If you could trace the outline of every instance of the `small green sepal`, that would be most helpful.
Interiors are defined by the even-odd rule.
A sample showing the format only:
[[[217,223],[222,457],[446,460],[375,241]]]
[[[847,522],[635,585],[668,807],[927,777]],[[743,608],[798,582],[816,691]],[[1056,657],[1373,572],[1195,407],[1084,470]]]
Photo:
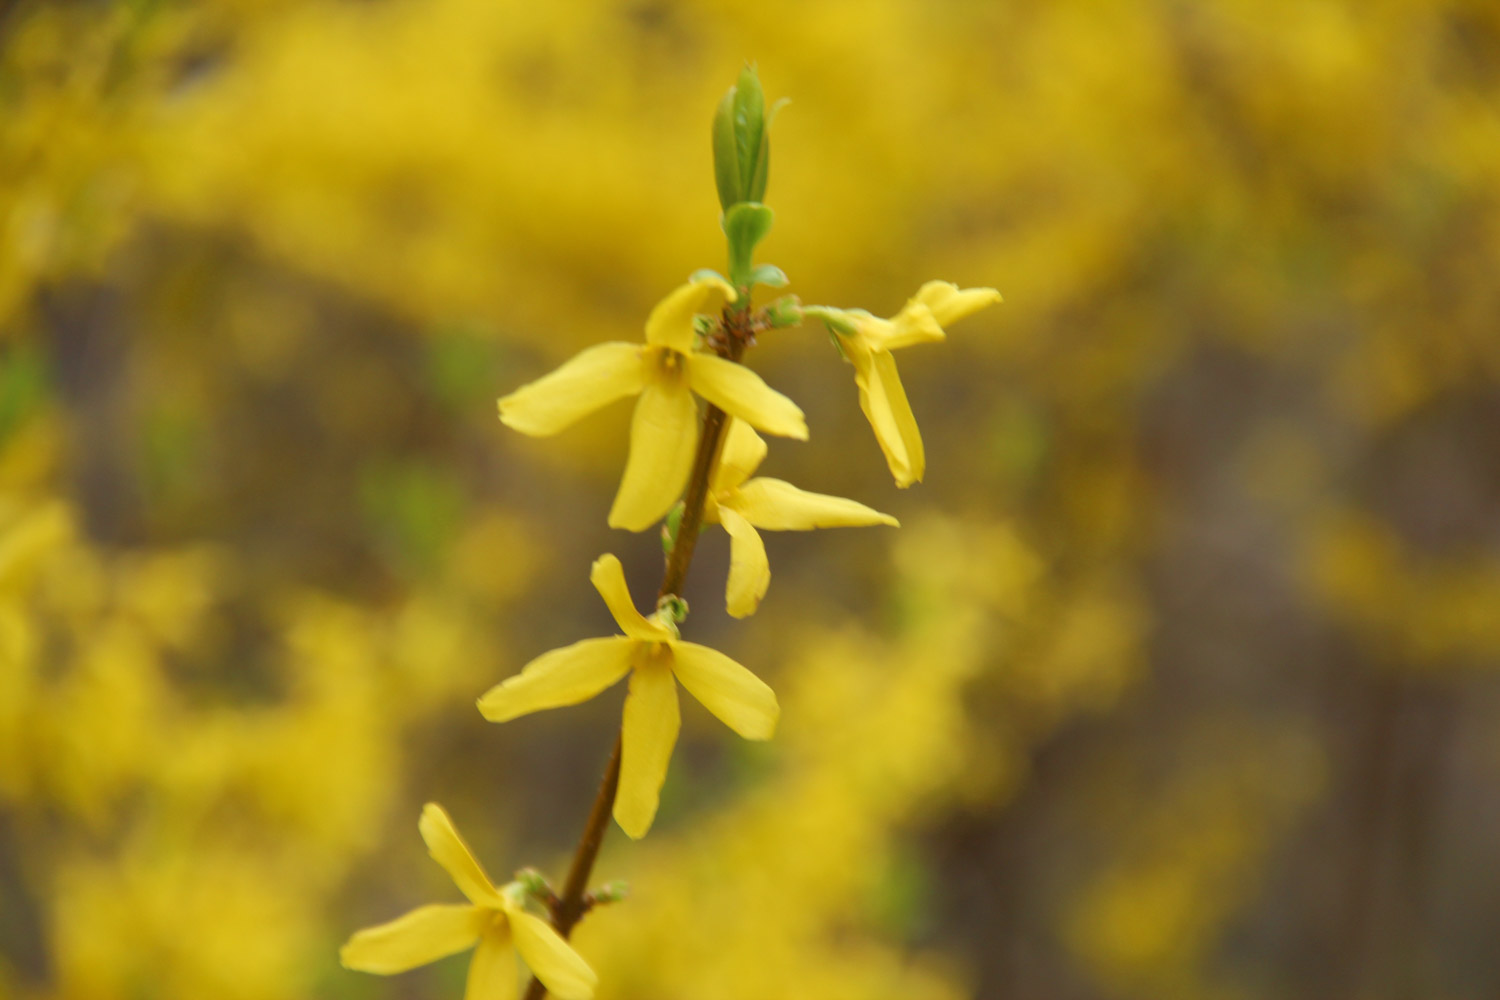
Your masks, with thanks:
[[[829,338],[842,360],[849,361],[849,358],[841,337],[832,327],[827,327]]]
[[[803,306],[802,311],[804,317],[819,319],[826,324],[832,334],[852,335],[858,330],[854,321],[845,310],[824,306],[814,306]]]
[[[660,598],[658,602],[657,617],[665,622],[669,622],[675,626],[685,621],[689,612],[688,602],[674,594],[668,594]]]

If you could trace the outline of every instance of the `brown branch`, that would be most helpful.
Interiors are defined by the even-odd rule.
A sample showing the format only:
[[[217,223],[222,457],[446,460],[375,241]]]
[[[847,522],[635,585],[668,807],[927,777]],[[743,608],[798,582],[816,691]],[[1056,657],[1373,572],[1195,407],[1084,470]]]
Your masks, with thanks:
[[[684,509],[673,548],[669,554],[658,598],[679,594],[694,555],[713,472],[717,464],[727,421],[725,412],[710,403],[706,409],[684,502]],[[588,910],[587,885],[609,824],[618,787],[621,759],[621,738],[618,734],[574,856],[562,894],[551,912],[553,927],[565,940]],[[747,347],[753,342],[755,327],[747,309],[726,309],[723,313],[723,335],[712,342],[717,355],[739,363]],[[524,1000],[543,1000],[547,990],[538,978],[531,978]]]

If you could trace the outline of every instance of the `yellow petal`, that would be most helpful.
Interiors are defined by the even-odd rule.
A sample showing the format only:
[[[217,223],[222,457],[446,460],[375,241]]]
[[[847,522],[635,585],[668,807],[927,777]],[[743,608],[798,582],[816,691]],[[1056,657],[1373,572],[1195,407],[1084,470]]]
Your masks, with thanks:
[[[864,367],[856,363],[856,381],[860,389],[861,406],[887,459],[888,465],[898,487],[904,488],[921,479],[925,470],[925,456],[921,439],[893,359],[887,352],[873,351],[864,356]]]
[[[734,301],[737,295],[732,287],[718,278],[707,277],[682,285],[669,294],[654,307],[647,321],[645,335],[647,343],[669,347],[685,355],[692,350],[695,336],[693,321],[695,315],[717,313],[726,301]]]
[[[664,642],[676,637],[673,632],[660,622],[646,618],[637,610],[630,595],[621,563],[615,555],[607,553],[599,557],[592,566],[590,580],[609,608],[611,614],[625,635],[633,639],[649,642]]]
[[[543,654],[526,665],[521,672],[493,687],[478,700],[479,711],[491,722],[503,722],[537,711],[577,704],[591,698],[619,680],[629,670],[633,652],[638,645],[637,640],[620,636],[581,641]]]
[[[445,869],[463,894],[474,903],[487,907],[497,907],[500,902],[499,894],[473,854],[457,832],[445,810],[435,803],[429,803],[424,807],[419,823],[419,830],[431,856]]]
[[[355,932],[340,951],[340,961],[345,968],[380,974],[394,974],[424,965],[473,946],[489,916],[488,912],[472,904],[424,905],[388,923]]]
[[[753,740],[768,740],[774,733],[779,715],[779,708],[775,694],[767,685],[746,668],[729,657],[709,647],[687,642],[673,643],[673,670],[683,686],[712,713],[742,737]]]
[[[621,483],[608,517],[609,527],[636,531],[645,530],[667,513],[683,491],[693,461],[699,433],[697,408],[687,387],[681,384],[652,382],[641,392],[632,421],[630,449]]]
[[[646,382],[640,345],[624,343],[604,343],[584,350],[554,371],[498,400],[500,420],[520,432],[534,436],[547,436],[557,433],[595,410],[623,397],[639,393]]]
[[[757,428],[768,433],[806,441],[808,434],[803,413],[793,401],[772,389],[755,372],[744,366],[712,355],[696,354],[687,357],[687,371],[692,390],[727,413],[740,418]]]
[[[889,350],[921,343],[942,342],[947,336],[929,308],[921,303],[914,300],[908,302],[898,314],[890,320],[872,318],[859,321],[859,332],[874,349]]]
[[[715,471],[713,489],[715,493],[731,490],[745,481],[763,461],[767,452],[767,445],[749,424],[742,420],[730,417],[719,462]]]
[[[961,290],[951,282],[932,281],[923,285],[913,300],[927,306],[939,324],[946,326],[990,305],[1003,301],[1000,293],[992,288],[975,288]]]
[[[660,789],[664,781],[680,726],[680,717],[675,683],[666,659],[654,656],[651,661],[638,665],[633,673],[623,715],[621,771],[613,814],[622,829],[635,840],[643,837],[651,826],[658,806]]]
[[[592,1000],[598,980],[594,971],[552,927],[536,916],[517,909],[510,909],[508,915],[515,948],[531,971],[558,1000]]]
[[[879,524],[899,526],[895,518],[852,500],[805,491],[779,479],[761,477],[744,484],[727,500],[720,502],[723,507],[731,507],[757,528],[769,530],[798,530],[850,526],[865,526]]]
[[[513,1000],[519,994],[519,971],[507,920],[494,914],[481,939],[469,966],[464,1000]]]
[[[731,560],[726,589],[726,606],[730,615],[736,618],[744,618],[755,612],[769,585],[771,573],[763,543],[759,535],[747,520],[729,506],[719,505],[719,519],[731,538]]]

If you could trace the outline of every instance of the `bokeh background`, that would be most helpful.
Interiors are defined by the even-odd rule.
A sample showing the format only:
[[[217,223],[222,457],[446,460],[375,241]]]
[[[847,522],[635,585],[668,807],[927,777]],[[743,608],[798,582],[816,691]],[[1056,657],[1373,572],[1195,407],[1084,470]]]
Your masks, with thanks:
[[[747,58],[791,105],[775,124],[769,200],[779,215],[760,257],[785,267],[803,300],[891,313],[927,278],[1000,287],[1007,301],[898,358],[929,448],[927,483],[898,492],[856,405],[850,372],[816,329],[768,336],[748,360],[808,411],[810,443],[774,442],[765,472],[896,513],[904,527],[768,537],[775,579],[759,615],[737,624],[722,613],[725,539],[713,529],[689,580],[690,636],[734,654],[778,689],[784,714],[776,742],[748,747],[691,704],[656,830],[638,845],[612,831],[598,874],[634,884],[630,902],[589,918],[577,938],[611,998],[1482,998],[1500,993],[1500,14],[1492,0],[881,0],[753,3],[462,0],[58,0],[0,3],[0,997],[258,1000],[461,996],[464,958],[387,980],[340,970],[335,950],[351,930],[456,894],[416,837],[421,802],[442,801],[496,876],[528,863],[561,873],[612,739],[621,695],[497,727],[480,720],[473,698],[541,651],[612,628],[585,575],[599,552],[619,553],[640,596],[659,578],[658,540],[608,531],[603,519],[623,461],[628,403],[547,442],[499,426],[493,399],[601,339],[635,339],[650,305],[697,267],[723,265],[707,133],[713,105]]]

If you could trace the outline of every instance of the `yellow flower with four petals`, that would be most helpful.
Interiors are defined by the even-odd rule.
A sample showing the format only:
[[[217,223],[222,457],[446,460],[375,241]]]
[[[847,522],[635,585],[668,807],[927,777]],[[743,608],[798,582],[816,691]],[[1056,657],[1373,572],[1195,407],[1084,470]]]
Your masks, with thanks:
[[[704,515],[705,523],[720,523],[731,537],[731,562],[726,591],[727,610],[738,619],[754,613],[770,582],[770,569],[764,545],[756,530],[807,530],[842,526],[899,525],[897,519],[849,499],[804,491],[782,480],[762,477],[748,479],[766,456],[767,444],[743,421],[731,420],[719,464],[714,472]]]
[[[346,968],[380,974],[400,973],[475,946],[468,973],[465,1000],[510,1000],[518,994],[519,972],[515,953],[558,1000],[592,1000],[598,976],[546,921],[524,910],[524,891],[518,883],[495,887],[439,805],[428,803],[422,813],[418,827],[432,857],[449,873],[469,904],[427,904],[391,922],[356,932],[340,951],[340,960]]]
[[[681,640],[676,624],[660,611],[646,618],[633,605],[618,558],[608,553],[594,562],[590,578],[624,635],[585,640],[545,653],[479,698],[479,711],[492,722],[504,722],[532,712],[575,704],[588,700],[630,673],[630,682],[623,713],[621,767],[613,817],[630,837],[639,839],[649,830],[658,807],[659,794],[679,732],[678,682],[713,714],[745,739],[764,740],[772,737],[780,712],[774,692],[745,667],[715,649]]]
[[[610,526],[639,532],[659,520],[680,497],[689,475],[700,431],[694,394],[768,433],[805,440],[808,434],[802,411],[790,399],[772,389],[749,368],[709,353],[694,351],[696,315],[716,312],[725,301],[735,301],[735,290],[719,278],[705,277],[678,287],[654,308],[646,323],[644,344],[612,342],[589,347],[554,371],[498,400],[500,419],[510,427],[532,436],[550,436],[615,400],[639,394],[632,420],[629,452],[622,480],[607,519]]]
[[[831,325],[847,357],[854,367],[861,407],[873,429],[897,486],[904,488],[922,479],[925,471],[925,454],[919,431],[890,351],[904,346],[945,340],[944,327],[1002,299],[999,292],[990,288],[961,289],[949,282],[933,281],[925,284],[894,318],[882,319],[862,310],[817,310],[843,318],[844,324]]]

